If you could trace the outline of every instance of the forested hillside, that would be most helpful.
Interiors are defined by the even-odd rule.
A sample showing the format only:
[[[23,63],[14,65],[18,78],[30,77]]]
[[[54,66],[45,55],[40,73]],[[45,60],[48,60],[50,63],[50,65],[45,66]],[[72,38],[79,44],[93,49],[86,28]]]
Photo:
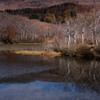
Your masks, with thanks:
[[[67,3],[69,2],[71,3],[75,2],[73,3],[86,4],[90,4],[94,2],[92,1],[98,2],[96,3],[100,2],[100,0],[0,0],[0,10],[11,9],[15,9],[30,8],[37,8],[50,7],[51,6],[60,4],[68,2]]]
[[[18,15],[11,15],[6,13],[2,13],[1,11],[0,16],[0,41],[3,41],[5,43],[11,42],[9,43],[17,42],[15,43],[24,42],[44,42],[48,36],[49,34],[49,37],[53,37],[55,32],[53,30],[57,29],[56,28],[56,25],[48,24],[44,22],[41,22],[37,20],[29,20],[28,18],[22,17]],[[49,33],[48,31],[49,29]]]
[[[40,21],[44,21],[49,23],[53,23],[60,22],[64,23],[66,19],[66,17],[68,18],[73,17],[73,18],[77,16],[77,13],[88,12],[92,9],[92,6],[88,5],[81,5],[74,3],[63,3],[65,4],[55,5],[50,7],[42,8],[36,8],[34,9],[30,8],[26,8],[13,10],[9,9],[5,10],[7,12],[11,14],[18,15],[20,15],[28,17],[30,19],[39,19]]]

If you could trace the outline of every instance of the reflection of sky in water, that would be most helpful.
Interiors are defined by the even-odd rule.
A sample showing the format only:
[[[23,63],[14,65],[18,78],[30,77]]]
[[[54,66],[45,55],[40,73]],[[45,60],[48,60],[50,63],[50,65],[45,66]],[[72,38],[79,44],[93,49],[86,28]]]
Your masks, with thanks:
[[[100,91],[100,73],[99,75],[100,69],[100,62],[94,61],[86,62],[74,60],[66,59],[68,60],[63,59],[59,57],[54,58],[50,58],[41,56],[29,56],[18,55],[8,56],[7,54],[3,54],[0,58],[0,84],[0,100],[46,100],[100,100],[100,95],[99,97]],[[34,81],[35,80],[42,80],[40,81],[30,82],[33,81]],[[95,81],[94,79],[94,74],[96,79]],[[22,82],[29,82],[27,83],[23,83],[22,85]],[[68,84],[63,82],[68,82]],[[16,83],[16,82],[20,82],[21,83]],[[60,82],[60,83],[57,82],[61,81]],[[47,82],[42,82],[45,81]],[[54,81],[56,82],[51,82]],[[64,78],[63,76],[64,74]]]
[[[16,84],[0,84],[0,100],[100,100],[100,95],[99,97],[96,93],[92,93],[89,91],[87,91],[83,93],[78,92],[76,87],[70,83],[66,84],[62,82],[63,83],[52,82],[48,82],[34,81],[36,82],[32,82],[24,84],[14,83]],[[65,88],[66,86],[66,90]]]

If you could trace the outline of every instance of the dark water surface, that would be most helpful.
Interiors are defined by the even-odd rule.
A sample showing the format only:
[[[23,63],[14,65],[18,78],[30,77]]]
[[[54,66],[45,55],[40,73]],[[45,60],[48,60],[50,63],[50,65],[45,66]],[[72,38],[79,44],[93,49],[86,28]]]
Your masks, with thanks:
[[[48,49],[52,50],[53,44],[35,44],[29,43],[31,44],[13,44],[15,45],[7,44],[0,44],[0,50],[12,50],[21,51],[25,50],[34,51],[44,50],[50,48]]]
[[[100,61],[98,60],[84,60],[64,58],[60,57],[52,58],[45,57],[36,55],[37,56],[33,56],[27,55],[28,56],[23,55],[9,54],[9,52],[2,52],[0,55],[0,100],[100,100]]]

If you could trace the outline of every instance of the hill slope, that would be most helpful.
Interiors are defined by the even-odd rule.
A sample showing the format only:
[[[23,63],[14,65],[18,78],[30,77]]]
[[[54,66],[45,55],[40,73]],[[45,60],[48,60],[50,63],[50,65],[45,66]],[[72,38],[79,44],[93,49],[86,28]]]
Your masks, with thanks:
[[[30,8],[34,8],[49,7],[55,5],[56,5],[67,2],[71,2],[84,3],[90,3],[94,0],[0,0],[0,10],[11,9],[15,9],[28,8],[28,7]],[[96,2],[100,2],[100,0],[95,0]]]
[[[0,42],[2,39],[3,38],[8,36],[9,39],[9,37],[15,39],[14,41],[17,42],[44,42],[45,40],[45,38],[48,33],[47,31],[49,30],[51,35],[53,35],[54,34],[52,30],[53,30],[54,27],[55,29],[55,25],[49,23],[43,22],[38,21],[40,20],[30,20],[27,18],[17,15],[12,15],[5,13],[0,13]],[[49,36],[51,37],[50,34]]]

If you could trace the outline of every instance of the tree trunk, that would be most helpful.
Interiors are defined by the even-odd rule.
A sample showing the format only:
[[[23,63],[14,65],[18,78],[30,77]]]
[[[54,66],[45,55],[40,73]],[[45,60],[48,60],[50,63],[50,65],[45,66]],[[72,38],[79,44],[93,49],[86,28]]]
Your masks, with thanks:
[[[82,32],[82,44],[84,44],[84,34]]]
[[[74,42],[76,45],[76,32],[74,35]]]
[[[70,35],[69,33],[68,45],[69,47],[70,45]]]
[[[94,39],[95,45],[98,45],[97,37],[95,32],[93,30]]]

